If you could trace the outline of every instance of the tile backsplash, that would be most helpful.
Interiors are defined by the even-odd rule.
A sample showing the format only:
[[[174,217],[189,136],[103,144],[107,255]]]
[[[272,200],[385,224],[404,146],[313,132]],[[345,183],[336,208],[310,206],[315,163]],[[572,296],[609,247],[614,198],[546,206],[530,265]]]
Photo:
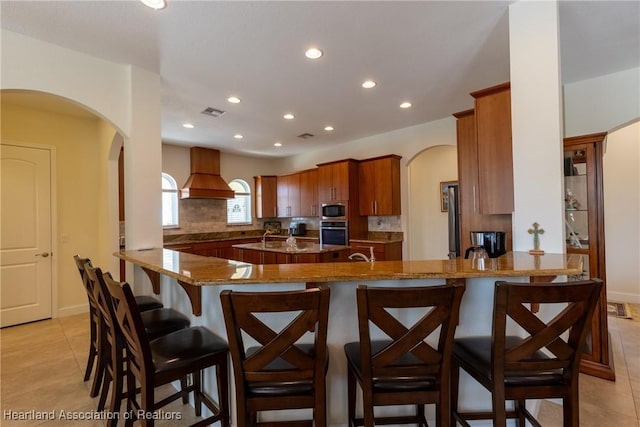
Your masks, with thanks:
[[[263,226],[263,222],[276,220],[281,222],[282,234],[286,233],[291,222],[305,222],[307,230],[319,230],[319,218],[300,218],[253,219],[253,223],[245,225],[228,225],[226,214],[227,205],[225,200],[211,199],[185,199],[179,201],[179,228],[164,229],[164,235],[232,231],[261,230]],[[400,216],[379,216],[368,218],[369,232],[402,232]]]

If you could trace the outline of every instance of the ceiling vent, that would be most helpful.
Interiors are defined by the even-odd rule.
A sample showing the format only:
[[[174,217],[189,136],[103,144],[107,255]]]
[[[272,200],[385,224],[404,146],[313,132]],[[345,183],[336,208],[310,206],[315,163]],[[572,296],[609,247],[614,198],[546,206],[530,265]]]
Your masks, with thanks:
[[[307,139],[314,137],[314,135],[309,133],[303,133],[299,135],[298,134],[298,138]]]
[[[202,115],[203,114],[215,117],[219,117],[226,113],[225,112],[225,111],[217,109],[210,107],[208,107],[202,111]]]

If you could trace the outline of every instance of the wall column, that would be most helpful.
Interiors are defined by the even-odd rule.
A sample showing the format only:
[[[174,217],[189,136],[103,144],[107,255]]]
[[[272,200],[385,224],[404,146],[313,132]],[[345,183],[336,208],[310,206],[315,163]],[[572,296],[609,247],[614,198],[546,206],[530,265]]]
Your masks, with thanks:
[[[127,250],[162,247],[163,241],[161,212],[162,214],[161,184],[162,162],[160,88],[160,76],[131,66],[131,129],[130,138],[124,140],[125,178],[125,230]],[[152,289],[140,268],[136,268],[133,277],[130,264],[126,275],[129,282],[135,284],[137,292],[150,293]]]
[[[541,237],[541,249],[550,253],[565,253],[564,226],[562,104],[559,41],[559,20],[558,3],[554,1],[520,1],[509,6],[510,67],[511,86],[514,187],[513,251],[527,251],[533,247],[533,237],[527,232],[535,221],[546,231]]]

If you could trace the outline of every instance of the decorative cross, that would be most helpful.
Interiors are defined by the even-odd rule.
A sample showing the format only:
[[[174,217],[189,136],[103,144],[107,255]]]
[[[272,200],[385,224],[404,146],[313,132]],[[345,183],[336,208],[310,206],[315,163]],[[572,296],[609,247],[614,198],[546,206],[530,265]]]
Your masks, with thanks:
[[[535,222],[534,221],[533,226],[533,228],[528,229],[528,233],[533,235],[534,240],[533,241],[534,245],[534,249],[528,251],[532,254],[536,255],[540,255],[544,254],[544,251],[540,250],[540,242],[539,235],[544,234],[544,229],[539,228],[539,223]]]

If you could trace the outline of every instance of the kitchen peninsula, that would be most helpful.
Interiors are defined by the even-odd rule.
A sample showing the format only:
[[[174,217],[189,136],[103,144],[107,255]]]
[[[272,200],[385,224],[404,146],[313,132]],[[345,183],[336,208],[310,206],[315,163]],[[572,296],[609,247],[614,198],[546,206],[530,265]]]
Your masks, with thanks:
[[[346,367],[342,345],[358,339],[355,290],[357,284],[398,287],[435,285],[453,281],[465,281],[466,285],[456,337],[490,334],[493,305],[493,290],[496,279],[522,282],[549,281],[558,276],[579,274],[583,269],[580,257],[573,255],[549,254],[534,256],[527,253],[515,252],[479,263],[468,259],[403,261],[351,262],[260,265],[236,261],[188,254],[166,249],[118,251],[115,256],[141,267],[150,278],[156,293],[160,293],[163,303],[184,312],[191,310],[197,317],[192,318],[192,322],[204,325],[222,336],[226,336],[219,298],[220,292],[225,289],[253,291],[285,290],[298,289],[326,282],[331,291],[328,343],[330,358],[328,374],[328,408],[329,424],[333,426],[347,426],[346,403]],[[481,388],[463,376],[460,386],[461,409],[482,409],[491,405]],[[207,392],[215,395],[215,382],[207,383]],[[540,310],[539,316],[549,318],[556,314]],[[382,408],[399,415],[399,408]],[[177,288],[176,284],[184,287],[189,299]]]

